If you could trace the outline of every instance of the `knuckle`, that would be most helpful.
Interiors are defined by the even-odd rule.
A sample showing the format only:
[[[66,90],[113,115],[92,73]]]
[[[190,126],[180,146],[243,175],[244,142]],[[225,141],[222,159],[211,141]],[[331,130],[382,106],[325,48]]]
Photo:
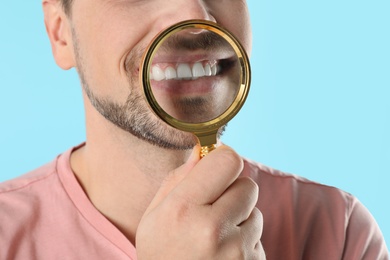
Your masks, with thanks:
[[[256,245],[254,251],[255,257],[252,259],[266,260],[266,255],[263,247],[261,242],[259,241]]]
[[[259,209],[255,207],[252,211],[251,216],[252,228],[255,232],[255,234],[256,234],[254,238],[259,241],[261,237],[263,232],[263,216]]]
[[[191,212],[190,212],[191,207],[190,204],[182,200],[177,202],[176,201],[175,206],[173,212],[171,210],[173,216],[172,216],[174,221],[178,223],[181,223],[186,221],[186,219],[188,219]]]
[[[243,181],[246,187],[246,191],[247,190],[251,193],[252,193],[257,196],[259,192],[259,187],[257,183],[252,179],[249,177],[242,177],[242,181]]]
[[[258,200],[259,192],[259,188],[257,184],[249,177],[239,177],[235,182],[237,189],[238,192],[244,196],[250,201],[255,204]]]
[[[220,229],[217,225],[211,224],[207,224],[209,225],[204,225],[202,231],[203,240],[207,242],[209,244],[218,244],[221,239],[221,233]]]
[[[229,259],[248,259],[247,257],[248,255],[245,249],[245,246],[241,243],[236,243],[234,244],[229,246]]]
[[[263,215],[260,210],[256,207],[252,210],[252,212],[253,216],[256,221],[256,222],[261,223],[263,223]]]
[[[226,233],[223,228],[222,226],[212,222],[203,225],[201,229],[201,235],[200,240],[202,244],[202,247],[212,255],[216,255],[221,247],[225,238]]]
[[[241,171],[243,167],[243,161],[241,157],[233,150],[229,148],[224,148],[219,154],[219,159],[218,161],[221,167],[230,168],[230,169],[234,169],[234,172],[241,172]]]

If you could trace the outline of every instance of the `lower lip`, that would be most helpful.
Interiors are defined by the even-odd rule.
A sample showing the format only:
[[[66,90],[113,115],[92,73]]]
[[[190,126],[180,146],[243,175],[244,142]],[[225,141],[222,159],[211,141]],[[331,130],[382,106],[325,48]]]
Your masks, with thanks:
[[[212,76],[208,77],[204,77],[196,79],[177,79],[158,81],[151,81],[151,85],[153,92],[161,92],[171,95],[169,96],[175,95],[180,96],[187,95],[185,96],[198,95],[202,95],[211,93],[220,80],[218,76]]]

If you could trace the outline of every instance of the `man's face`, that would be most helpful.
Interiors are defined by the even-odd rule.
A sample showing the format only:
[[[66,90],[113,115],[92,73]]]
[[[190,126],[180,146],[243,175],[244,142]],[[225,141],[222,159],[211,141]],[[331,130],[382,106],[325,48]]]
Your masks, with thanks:
[[[179,149],[187,149],[193,147],[196,143],[195,137],[191,134],[174,129],[163,122],[154,115],[148,107],[142,93],[142,88],[139,83],[139,68],[142,56],[146,48],[156,34],[167,27],[181,21],[191,19],[203,19],[215,21],[232,32],[241,42],[248,53],[251,47],[251,36],[247,6],[245,0],[128,0],[75,0],[72,9],[71,21],[74,47],[78,71],[85,91],[94,107],[106,118],[116,125],[136,136],[161,147]]]

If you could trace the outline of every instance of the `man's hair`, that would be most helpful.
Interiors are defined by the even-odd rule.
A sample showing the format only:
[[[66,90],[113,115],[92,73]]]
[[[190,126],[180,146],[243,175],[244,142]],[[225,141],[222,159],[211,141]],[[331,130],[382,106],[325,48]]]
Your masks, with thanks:
[[[74,0],[60,0],[60,1],[65,13],[69,16],[70,16],[71,12],[71,8],[73,1]]]

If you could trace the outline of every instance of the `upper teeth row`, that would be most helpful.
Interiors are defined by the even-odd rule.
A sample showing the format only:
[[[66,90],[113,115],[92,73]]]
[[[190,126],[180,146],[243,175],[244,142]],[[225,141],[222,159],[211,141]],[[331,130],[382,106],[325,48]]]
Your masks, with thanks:
[[[180,63],[174,68],[173,66],[169,66],[164,69],[156,65],[152,66],[150,74],[150,79],[157,81],[173,79],[196,79],[200,77],[209,76],[215,76],[217,73],[217,66],[216,62],[210,63],[212,62],[207,62],[203,65],[201,62],[197,62],[192,65],[185,63]]]

